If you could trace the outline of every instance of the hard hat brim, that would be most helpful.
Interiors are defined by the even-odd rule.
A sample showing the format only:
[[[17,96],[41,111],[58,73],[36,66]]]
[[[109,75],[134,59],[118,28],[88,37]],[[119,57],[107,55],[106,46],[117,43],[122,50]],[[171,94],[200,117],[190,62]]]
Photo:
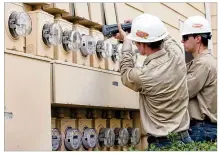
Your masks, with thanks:
[[[136,37],[135,38],[131,35],[133,34],[131,32],[127,37],[127,39],[137,42],[144,42],[142,43],[155,42],[161,40],[167,37],[168,36],[168,32],[166,32],[166,33],[157,39],[152,39],[154,40],[147,39]]]

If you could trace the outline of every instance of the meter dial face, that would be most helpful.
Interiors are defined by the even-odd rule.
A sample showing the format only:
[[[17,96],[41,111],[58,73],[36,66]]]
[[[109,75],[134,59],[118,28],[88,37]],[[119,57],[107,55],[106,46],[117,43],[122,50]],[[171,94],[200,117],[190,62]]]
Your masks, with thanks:
[[[95,130],[91,128],[86,128],[83,133],[82,141],[83,143],[84,148],[87,149],[96,147],[96,145],[98,141],[98,137]]]
[[[24,36],[24,37],[30,34],[32,30],[32,22],[30,17],[27,13],[23,12],[18,13],[18,12],[15,11],[11,13],[8,20],[8,26],[10,27],[8,27],[11,34],[14,38],[18,38],[20,36]]]
[[[114,145],[115,139],[115,134],[113,129],[109,128],[102,128],[99,133],[98,139],[99,141],[99,145],[103,147],[103,146],[108,147],[112,147]]]
[[[53,128],[52,130],[51,128],[52,140],[52,151],[56,151],[60,149],[61,145],[61,141],[62,141],[61,137],[61,133],[60,132],[57,128]]]

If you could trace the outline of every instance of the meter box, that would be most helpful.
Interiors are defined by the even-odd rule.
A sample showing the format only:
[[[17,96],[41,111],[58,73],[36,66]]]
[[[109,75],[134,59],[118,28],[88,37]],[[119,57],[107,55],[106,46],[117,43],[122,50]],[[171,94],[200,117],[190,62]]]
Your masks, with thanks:
[[[127,128],[116,128],[114,129],[115,137],[115,145],[117,146],[121,146],[122,147],[127,145],[129,140],[129,134],[127,130]]]
[[[62,142],[61,149],[59,150],[64,151],[68,149],[69,150],[71,149],[67,147],[66,148],[67,144],[65,144],[65,140],[69,135],[70,134],[74,134],[69,132],[71,131],[67,129],[73,128],[71,129],[76,129],[76,121],[75,119],[65,118],[60,118],[62,119],[57,119],[56,123],[56,127],[61,131],[62,139],[63,141]],[[78,133],[77,135],[79,136],[76,138],[76,137],[74,138],[79,139],[79,137],[81,137],[80,131],[76,132],[75,133],[75,134]]]
[[[90,29],[90,35],[95,39],[96,43],[96,49],[94,54],[92,54],[90,58],[91,62],[91,67],[102,68],[100,69],[105,69],[105,60],[106,56],[104,46],[105,48],[104,43],[104,38],[103,34],[99,31],[98,30]]]
[[[61,148],[62,142],[62,138],[60,130],[56,128],[52,128],[51,130],[52,140],[52,151],[59,151]]]
[[[98,140],[99,148],[98,146],[99,150],[107,150],[107,148],[113,147],[115,142],[115,134],[113,129],[111,128],[101,128],[99,131]]]
[[[75,31],[73,29],[73,24],[63,19],[59,18],[57,18],[56,20],[55,18],[55,23],[59,24],[62,28],[63,33],[62,36],[62,43],[54,47],[54,56],[56,60],[59,60],[72,63],[72,54],[75,49],[75,45],[76,41],[74,39]]]
[[[116,128],[121,128],[121,120],[119,119],[107,119],[107,127],[113,129],[114,130]],[[121,150],[120,146],[114,145],[113,147],[107,148],[107,150],[112,151],[120,151]],[[116,134],[115,136],[115,141],[116,139]]]
[[[9,2],[5,3],[5,18],[4,22],[5,26],[5,49],[18,51],[21,52],[25,52],[25,37],[29,35],[31,32],[33,27],[32,26],[33,24],[31,19],[29,15],[26,13],[24,11],[22,4],[16,3],[7,3]]]
[[[45,5],[43,6],[43,10],[51,14],[64,13],[69,13],[70,11],[70,3],[62,3],[58,2],[60,3],[50,3],[49,5]]]
[[[141,128],[140,115],[139,111],[135,111],[131,113],[132,118],[133,122],[133,128],[138,128],[140,133],[140,137],[139,135],[140,139],[141,139],[141,130],[140,132]],[[135,148],[138,150],[142,150],[141,145],[141,140],[140,140],[138,144],[135,145]]]
[[[76,128],[68,127],[67,127],[65,131],[64,145],[65,149],[65,150],[70,151],[75,151],[79,150],[82,144],[82,132],[80,132],[80,130]]]
[[[82,147],[79,149],[82,151],[92,151],[92,149],[96,147],[97,143],[97,134],[95,130],[95,129],[92,128],[92,119],[77,119],[77,125],[78,129],[82,132]]]
[[[128,144],[127,146],[123,146],[122,149],[122,150],[126,149],[127,150],[128,145],[132,145],[134,146],[139,144],[140,143],[140,139],[141,135],[140,130],[139,128],[134,128],[133,124],[133,120],[131,119],[122,119],[122,127],[127,129],[129,135],[128,138],[129,136],[128,140]]]
[[[93,128],[91,128],[85,127],[83,131],[83,135],[82,139],[83,147],[84,150],[89,150],[87,151],[91,150],[96,147],[98,139],[98,136],[95,129]]]
[[[112,144],[111,143],[111,137],[115,136],[113,134],[112,136],[113,132],[111,134],[111,130],[110,132],[109,128],[106,128],[106,119],[94,119],[93,122],[93,126],[97,132],[98,136],[98,144],[96,148],[101,151],[106,151],[106,147],[109,147],[114,145]]]
[[[79,49],[78,49],[74,52],[73,53],[73,63],[76,63],[81,65],[90,66],[90,55],[91,55],[95,52],[95,48],[96,46],[95,41],[92,36],[89,35],[89,28],[83,26],[78,24],[74,24],[73,26],[73,30],[78,31],[80,34],[80,45]]]
[[[117,42],[117,40],[115,39],[110,39],[111,45],[112,45],[111,48],[111,54],[110,58],[107,59],[105,64],[106,68],[107,69],[113,71],[119,71],[119,63],[121,56],[122,44]]]
[[[27,53],[36,55],[49,58],[52,59],[54,58],[54,46],[61,44],[62,38],[62,29],[60,25],[56,23],[54,23],[54,16],[49,14],[48,13],[41,10],[38,10],[29,12],[28,13],[31,18],[32,22],[32,32],[26,38],[26,51]]]
[[[129,138],[128,145],[133,145],[134,146],[139,144],[140,142],[141,135],[140,130],[139,128],[128,127],[127,129],[129,134]]]

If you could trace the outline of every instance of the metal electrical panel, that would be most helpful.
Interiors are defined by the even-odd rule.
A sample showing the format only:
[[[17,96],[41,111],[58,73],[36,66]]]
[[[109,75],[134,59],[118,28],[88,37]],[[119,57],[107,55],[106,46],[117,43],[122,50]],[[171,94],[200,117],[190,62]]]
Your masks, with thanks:
[[[86,68],[82,66],[72,65],[66,65],[65,63],[61,63],[55,62],[53,65],[53,99],[54,99],[53,103],[64,104],[82,105],[89,106],[96,106],[109,107],[124,108],[139,109],[139,102],[138,104],[139,98],[138,93],[135,92],[124,86],[121,81],[121,76],[117,73],[109,72],[105,70],[99,70],[92,68]],[[122,95],[128,95],[126,96],[120,96]],[[93,88],[96,87],[96,90]],[[87,96],[84,94],[87,93]],[[102,92],[107,91],[109,92]],[[90,86],[87,85],[90,84]]]
[[[4,88],[5,92],[5,132],[4,130],[5,138],[5,151],[51,151],[51,116],[50,112],[51,106],[50,102],[51,100],[51,86],[50,82],[51,76],[51,67],[50,60],[45,58],[29,56],[24,53],[5,50],[4,56],[5,60],[5,84]],[[40,140],[37,144],[30,140]],[[40,130],[40,134],[38,133]]]
[[[91,63],[90,65],[93,67],[104,69],[105,69],[105,61],[104,57],[98,57],[97,52],[97,45],[96,48],[96,49],[95,53],[90,56],[90,62],[91,60],[90,64]],[[100,31],[92,29],[90,29],[90,34],[95,40],[96,42],[96,46],[97,44],[98,41],[102,41],[104,40],[104,36],[103,35]]]
[[[13,38],[13,37],[10,32],[9,29],[9,21],[8,21],[11,14],[11,13],[16,11],[17,12],[24,12],[23,6],[21,4],[9,3],[5,3],[5,17],[4,21],[5,33],[5,38],[4,36],[5,42],[5,48],[7,49],[14,50],[22,52],[25,52],[25,37]]]
[[[73,61],[72,59],[73,63],[74,63],[87,66],[90,66],[90,56],[83,56],[82,51],[81,53],[81,49],[77,49],[74,53],[73,51]],[[87,35],[89,35],[89,28],[86,27],[78,24],[74,24],[73,26],[73,30],[78,31],[80,33],[81,37],[82,38],[82,36]],[[82,40],[81,38],[81,46],[82,44]]]
[[[72,23],[65,20],[58,18],[60,19],[55,19],[55,23],[57,23],[61,25],[63,33],[62,39],[62,43],[57,46],[54,47],[54,55],[56,60],[59,60],[72,63],[72,55],[73,57],[72,52],[74,51],[66,51],[64,47],[63,46],[64,33],[65,31],[69,32],[67,31],[72,31],[73,27],[73,24]]]
[[[50,24],[54,23],[54,16],[49,14],[46,12],[39,10],[35,11],[32,11],[28,12],[28,13],[32,20],[32,30],[31,34],[26,37],[26,53],[32,54],[53,59],[54,57],[54,46],[49,46],[51,47],[46,46],[43,40],[42,35],[43,26],[46,24]]]

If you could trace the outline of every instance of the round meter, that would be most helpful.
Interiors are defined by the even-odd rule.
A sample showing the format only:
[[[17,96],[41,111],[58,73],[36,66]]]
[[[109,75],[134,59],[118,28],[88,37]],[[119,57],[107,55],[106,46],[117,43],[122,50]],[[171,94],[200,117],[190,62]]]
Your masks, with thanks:
[[[62,140],[60,131],[56,128],[52,128],[51,130],[52,138],[52,151],[58,151],[60,149]]]
[[[94,53],[96,49],[96,43],[93,37],[89,35],[82,35],[80,50],[83,56],[85,57]]]
[[[98,139],[99,143],[99,145],[103,147],[103,146],[108,147],[112,147],[114,145],[115,139],[115,134],[113,129],[107,128],[102,128],[99,133]]]
[[[82,134],[78,129],[74,129],[70,127],[69,126],[66,130],[65,135],[65,139],[64,143],[66,150],[71,151],[79,149],[82,144]]]
[[[63,47],[65,51],[75,51],[80,48],[80,46],[81,36],[79,32],[71,30],[66,30],[63,32],[62,43]]]
[[[106,57],[108,58],[112,56],[112,44],[111,43],[108,39],[104,41],[104,45],[105,53]]]
[[[98,40],[96,46],[96,54],[99,59],[106,57],[105,56],[104,52],[105,54],[104,41],[102,40]]]
[[[19,13],[14,11],[14,12],[11,13],[8,20],[9,30],[11,34],[14,38],[18,38],[20,36],[26,36],[30,34],[32,30],[32,24],[30,16],[26,13],[25,12],[21,12]]]
[[[119,50],[118,49],[118,45],[116,44],[112,44],[112,56],[111,57],[113,62],[119,61],[120,57]]]
[[[114,129],[115,137],[115,145],[123,146],[127,145],[129,138],[129,134],[126,128],[116,128]]]
[[[46,46],[57,45],[61,44],[62,40],[62,36],[63,34],[62,29],[60,25],[56,23],[50,23],[52,24],[47,23],[45,24],[44,24],[42,32],[42,37],[43,41]]]
[[[85,149],[94,148],[96,146],[98,139],[97,135],[95,130],[91,128],[86,128],[83,133],[82,142],[83,142],[83,146]]]
[[[138,128],[127,128],[129,135],[129,140],[128,144],[137,145],[140,141],[140,132]]]
[[[107,40],[98,40],[96,46],[96,53],[98,58],[106,58],[111,57],[112,53],[112,44]]]

